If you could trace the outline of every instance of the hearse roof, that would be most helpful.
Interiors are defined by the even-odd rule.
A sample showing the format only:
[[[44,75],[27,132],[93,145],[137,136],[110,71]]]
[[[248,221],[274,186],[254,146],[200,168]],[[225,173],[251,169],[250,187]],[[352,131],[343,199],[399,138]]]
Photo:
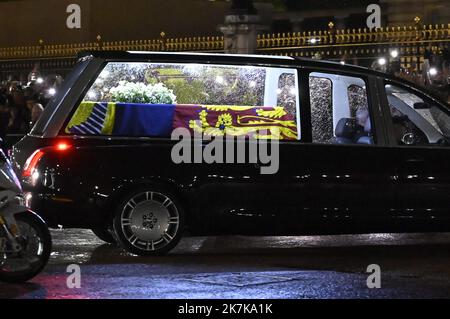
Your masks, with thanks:
[[[351,65],[343,65],[337,62],[285,56],[265,55],[239,54],[206,53],[186,52],[171,52],[149,51],[105,51],[97,50],[95,51],[84,51],[79,53],[78,57],[82,58],[87,56],[91,56],[111,60],[123,59],[130,60],[147,60],[156,59],[180,61],[216,62],[223,63],[229,62],[242,63],[261,63],[271,65],[286,65],[310,67],[315,67],[330,68],[349,71],[352,68],[354,72],[363,73],[379,73],[386,77],[386,74],[381,73],[362,67]]]
[[[79,59],[90,56],[108,60],[135,60],[139,61],[156,59],[157,60],[173,62],[179,62],[184,61],[209,63],[213,62],[222,63],[237,63],[250,64],[250,63],[285,66],[315,68],[322,71],[351,72],[358,74],[371,75],[391,80],[393,82],[402,83],[417,90],[424,92],[424,89],[410,82],[392,75],[364,67],[330,61],[293,57],[286,56],[237,54],[203,53],[186,52],[134,51],[117,51],[111,50],[109,51],[96,50],[92,51],[83,51],[78,54]],[[427,95],[438,101],[440,100],[436,95],[431,92],[426,92]],[[441,104],[447,104],[440,101]]]

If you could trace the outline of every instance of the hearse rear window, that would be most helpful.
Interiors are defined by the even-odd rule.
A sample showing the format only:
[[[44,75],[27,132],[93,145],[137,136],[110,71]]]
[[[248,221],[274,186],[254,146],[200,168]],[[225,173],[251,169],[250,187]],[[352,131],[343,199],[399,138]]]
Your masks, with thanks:
[[[334,74],[312,72],[309,78],[311,113],[312,139],[313,143],[342,144],[358,144],[373,145],[375,144],[371,118],[365,81],[361,78],[357,77]]]
[[[271,138],[285,140],[300,140],[298,81],[296,69],[263,67],[192,64],[184,64],[116,62],[107,64],[75,111],[65,130],[66,134],[79,135],[135,136],[169,137],[174,129],[183,127],[195,132],[211,136],[229,135],[234,136],[247,136],[253,138]]]

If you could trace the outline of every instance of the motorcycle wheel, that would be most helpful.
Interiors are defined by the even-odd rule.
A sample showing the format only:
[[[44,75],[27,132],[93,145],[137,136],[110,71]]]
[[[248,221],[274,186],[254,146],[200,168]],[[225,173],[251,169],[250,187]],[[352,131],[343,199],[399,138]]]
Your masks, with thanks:
[[[25,282],[31,279],[41,272],[46,265],[49,259],[52,247],[51,235],[45,222],[37,215],[31,212],[25,212],[14,215],[21,233],[20,242],[22,249],[19,253],[0,253],[0,281],[11,283],[18,283]]]

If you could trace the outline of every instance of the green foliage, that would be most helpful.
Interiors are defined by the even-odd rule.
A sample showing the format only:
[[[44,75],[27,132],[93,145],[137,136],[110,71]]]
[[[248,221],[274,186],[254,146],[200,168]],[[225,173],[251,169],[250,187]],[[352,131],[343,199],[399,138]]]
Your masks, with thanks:
[[[172,76],[170,77],[177,76],[183,76],[184,74],[180,69],[170,68],[161,68],[156,70],[158,71],[160,76]]]
[[[177,102],[180,104],[200,104],[205,102],[204,86],[201,81],[195,80],[189,83],[186,79],[180,78],[171,78],[164,82],[168,88],[172,89],[174,93],[177,97]]]
[[[258,100],[257,96],[255,92],[249,92],[245,94],[244,93],[243,100],[243,105],[256,105],[258,104]]]

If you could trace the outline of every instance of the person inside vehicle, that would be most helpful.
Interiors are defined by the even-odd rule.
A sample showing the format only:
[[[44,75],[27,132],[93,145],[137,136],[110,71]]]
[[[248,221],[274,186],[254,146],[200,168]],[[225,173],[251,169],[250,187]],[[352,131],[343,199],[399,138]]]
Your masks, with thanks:
[[[357,130],[355,136],[355,143],[360,144],[373,144],[373,141],[371,129],[371,124],[369,110],[366,108],[361,108],[356,111],[355,119],[356,117]]]
[[[333,139],[333,143],[340,144],[373,144],[373,139],[371,131],[371,127],[370,116],[368,109],[364,108],[359,108],[355,113],[355,118],[341,118],[338,123],[335,130],[335,136],[337,137]]]

